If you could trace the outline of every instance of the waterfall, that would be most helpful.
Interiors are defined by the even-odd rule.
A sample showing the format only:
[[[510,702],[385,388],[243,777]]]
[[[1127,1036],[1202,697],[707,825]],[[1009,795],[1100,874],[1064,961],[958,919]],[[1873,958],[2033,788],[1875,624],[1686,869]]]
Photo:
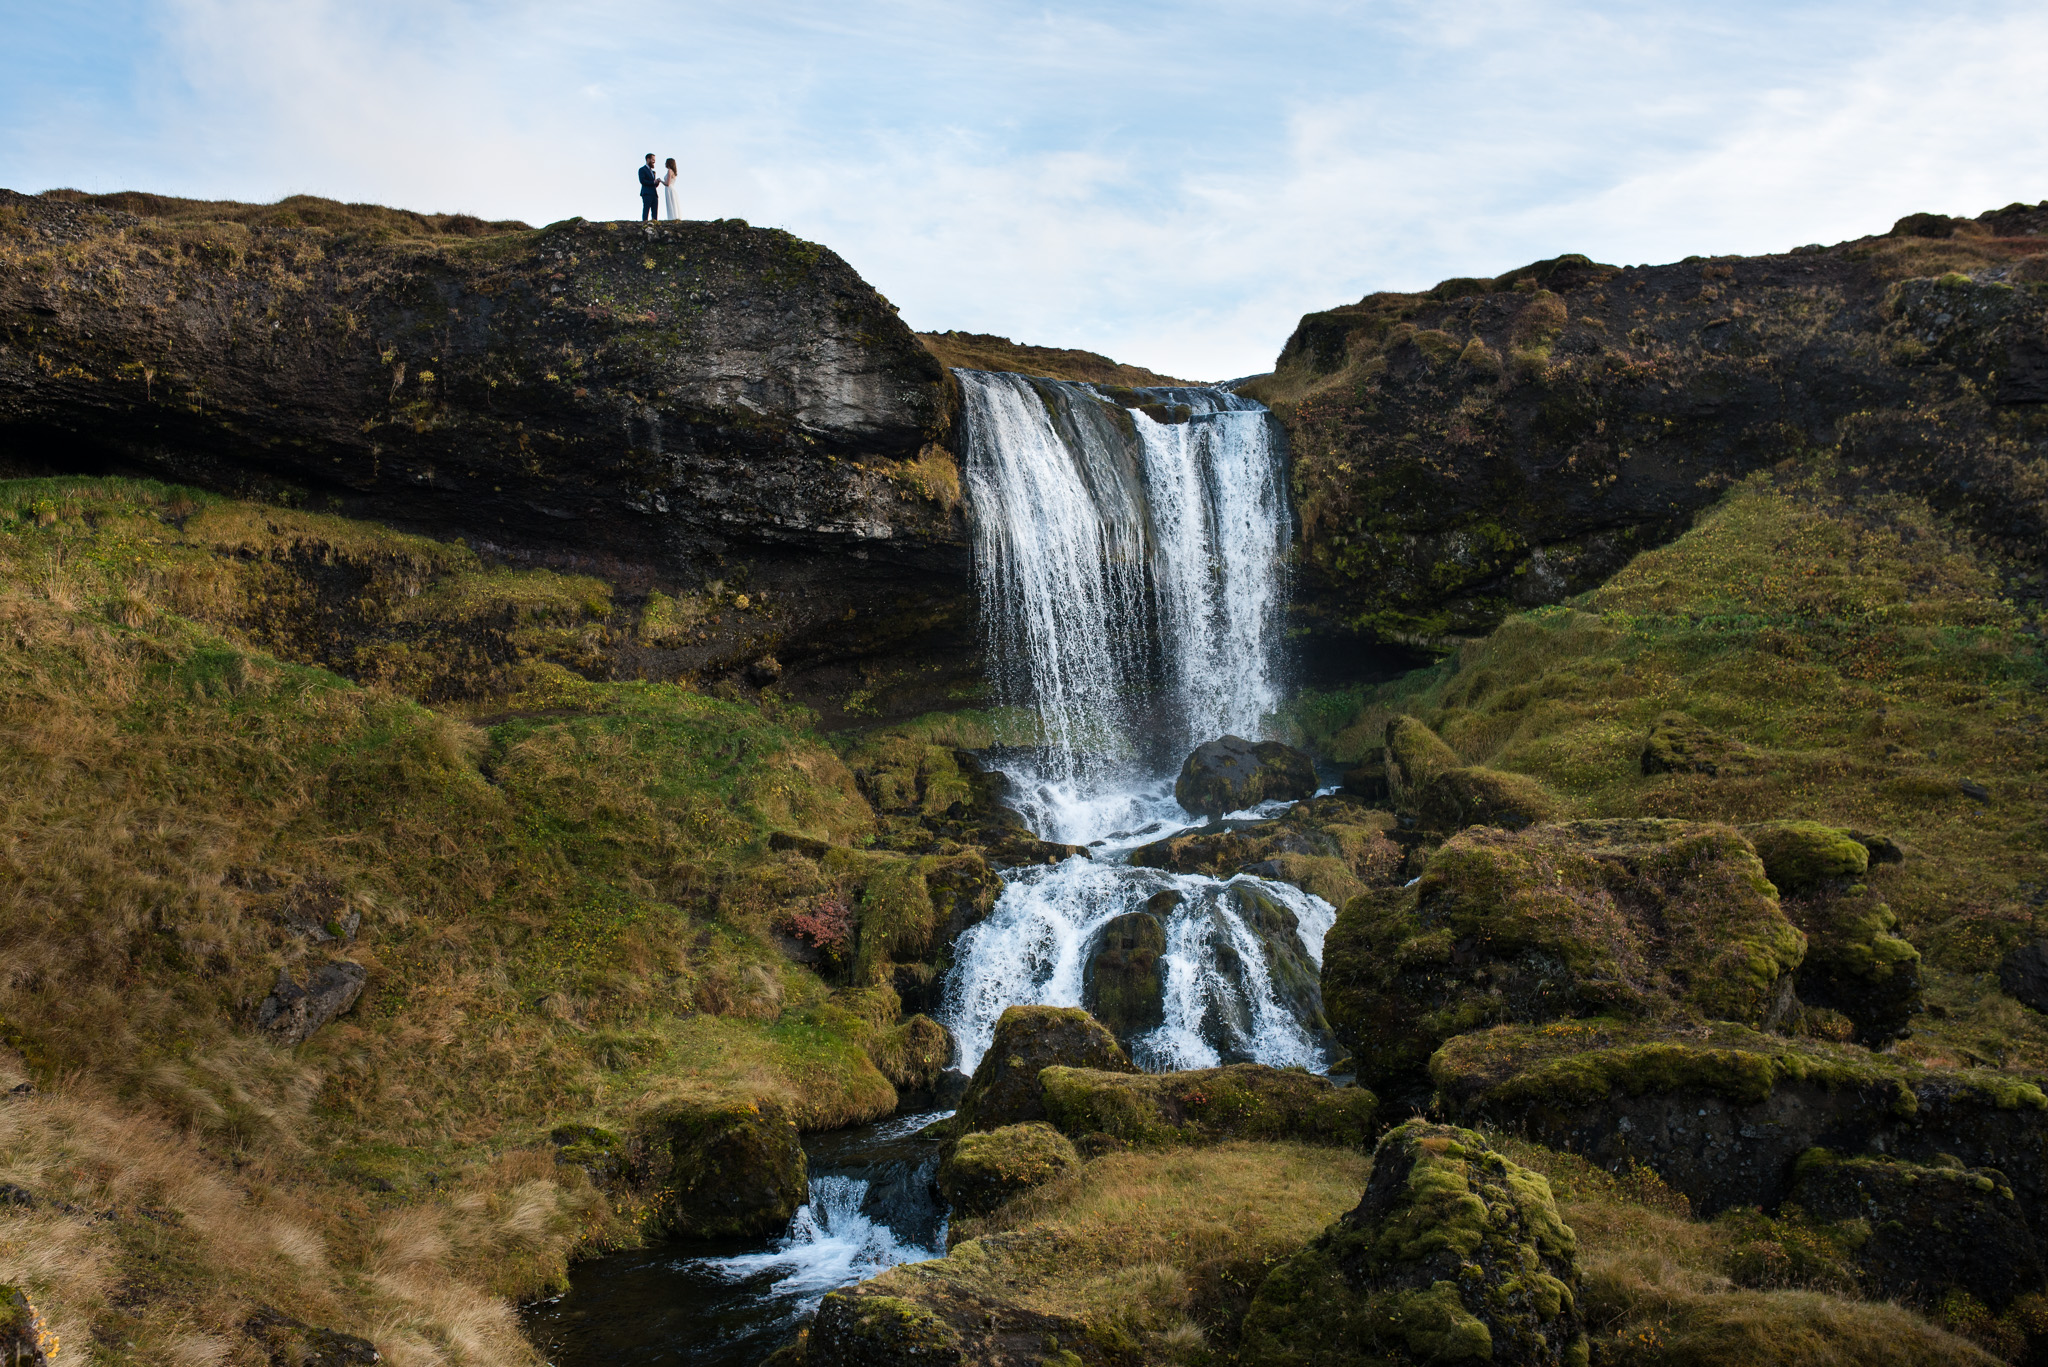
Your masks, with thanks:
[[[1027,820],[1045,838],[1082,843],[1161,810],[1159,772],[1200,742],[1226,733],[1255,734],[1278,701],[1279,616],[1290,521],[1280,449],[1267,410],[1222,389],[1170,388],[1116,391],[1141,406],[1128,407],[1092,385],[959,370],[964,400],[967,486],[992,680],[1001,701],[1031,710],[1040,720],[1042,747],[1013,773]]]
[[[1166,891],[1178,896],[1161,921],[1160,1022],[1126,1039],[1137,1062],[1150,1069],[1190,1068],[1240,1060],[1320,1066],[1326,1041],[1317,979],[1332,907],[1298,888],[1241,874],[1226,880],[1127,866],[1121,854],[1196,821],[1172,800],[1172,777],[1192,746],[1230,732],[1255,737],[1278,702],[1285,553],[1292,533],[1282,450],[1267,410],[1224,390],[1192,387],[1117,389],[998,373],[957,371],[964,397],[965,474],[992,682],[1000,701],[1036,714],[1039,744],[995,757],[1028,824],[1045,839],[1089,844],[1097,857],[1008,872],[994,912],[957,941],[942,1014],[959,1047],[958,1066],[971,1070],[988,1046],[999,1014],[1011,1004],[1088,1005],[1088,970],[1108,924]]]

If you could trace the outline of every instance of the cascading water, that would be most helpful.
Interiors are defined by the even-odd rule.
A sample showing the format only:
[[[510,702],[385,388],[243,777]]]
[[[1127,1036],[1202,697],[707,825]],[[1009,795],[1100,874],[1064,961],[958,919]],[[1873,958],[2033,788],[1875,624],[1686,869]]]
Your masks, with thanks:
[[[1228,881],[1127,866],[1121,857],[1141,843],[1197,822],[1172,799],[1172,774],[1193,745],[1231,732],[1255,737],[1279,700],[1279,621],[1290,527],[1282,453],[1267,410],[1226,390],[1182,387],[1121,391],[1007,374],[958,371],[965,401],[966,473],[992,676],[1002,702],[1037,715],[1039,744],[995,757],[1012,782],[1013,802],[1041,838],[1090,846],[1097,858],[1010,872],[993,914],[958,939],[943,1013],[969,1071],[987,1048],[1001,1010],[1016,1003],[1087,1004],[1087,964],[1109,923],[1165,891],[1179,896],[1164,918],[1163,1021],[1130,1042],[1140,1065],[1161,1070],[1243,1060],[1316,1066],[1323,1057],[1318,975],[1323,935],[1335,917],[1328,904],[1289,885],[1241,875]]]
[[[1283,558],[1291,534],[1282,461],[1268,411],[1223,389],[1177,388],[1136,390],[1144,406],[1127,409],[1090,385],[961,370],[967,442],[966,479],[975,532],[977,570],[994,683],[1001,698],[1038,715],[1041,744],[1029,758],[1007,764],[1026,820],[1044,838],[1080,844],[1148,822],[1186,820],[1160,779],[1195,743],[1227,733],[1254,734],[1278,701],[1277,666]]]

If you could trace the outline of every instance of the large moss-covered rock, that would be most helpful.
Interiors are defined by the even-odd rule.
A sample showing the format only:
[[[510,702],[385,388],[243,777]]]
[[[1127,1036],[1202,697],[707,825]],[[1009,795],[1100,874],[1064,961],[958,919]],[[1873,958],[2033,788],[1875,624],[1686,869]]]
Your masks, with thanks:
[[[1201,1143],[1233,1139],[1277,1140],[1282,1138],[1363,1148],[1372,1132],[1379,1101],[1367,1088],[1337,1086],[1328,1079],[1299,1069],[1280,1069],[1252,1062],[1170,1073],[1131,1074],[1069,1067],[1048,1068],[1040,1076],[1044,1108],[1051,1123],[1072,1137],[1103,1135],[1124,1143],[1146,1145]]]
[[[964,1134],[945,1156],[937,1172],[937,1186],[957,1215],[984,1215],[1018,1194],[1041,1185],[1080,1165],[1080,1158],[1070,1139],[1053,1126],[1041,1121]]]
[[[1505,1159],[1472,1131],[1412,1119],[1388,1133],[1379,1143],[1362,1201],[1301,1253],[1276,1268],[1261,1286],[1244,1326],[1241,1359],[1248,1367],[1398,1367],[1467,1362],[1509,1367],[1584,1367],[1590,1355],[1578,1298],[1581,1275],[1574,1233],[1560,1219],[1546,1178]]]
[[[1814,1146],[1852,1153],[1879,1152],[1924,1163],[1945,1155],[2005,1174],[2033,1220],[2048,1193],[2048,1097],[2034,1084],[1989,1071],[1924,1069],[1856,1046],[1792,1040],[1727,1023],[1678,1030],[1605,1020],[1578,1020],[1474,1032],[1452,1040],[1431,1061],[1439,1102],[1454,1120],[1508,1126],[1547,1146],[1583,1155],[1615,1171],[1647,1165],[1705,1215],[1736,1205],[1774,1206],[1789,1195],[1797,1156]]]
[[[2045,1273],[2037,1244],[2009,1181],[1997,1170],[1904,1162],[1872,1156],[1846,1156],[1816,1148],[1798,1158],[1789,1199],[1810,1217],[1823,1222],[1859,1222],[1852,1257],[1862,1284],[1875,1296],[1934,1306],[1951,1290],[1963,1290],[1993,1310],[2002,1310],[2019,1294],[2042,1291]]]
[[[1525,775],[1476,766],[1463,766],[1442,770],[1405,795],[1402,807],[1413,812],[1424,830],[1452,832],[1474,826],[1490,826],[1516,830],[1558,818],[1564,805],[1538,781]]]
[[[1811,892],[1834,880],[1861,879],[1871,862],[1868,848],[1847,831],[1802,819],[1751,824],[1740,828],[1753,845],[1769,876],[1782,894]]]
[[[1129,913],[1111,920],[1105,927],[1084,972],[1084,998],[1093,1014],[1126,1046],[1137,1037],[1164,1022],[1164,988],[1161,958],[1167,948],[1164,928],[1159,917],[1147,911]]]
[[[851,1288],[825,1296],[808,1340],[804,1360],[808,1367],[948,1367],[963,1361],[960,1334],[941,1317],[914,1300]]]
[[[1082,1009],[1034,1005],[1008,1007],[999,1019],[989,1048],[978,1063],[951,1124],[961,1134],[1046,1118],[1038,1077],[1043,1069],[1056,1065],[1128,1072],[1135,1069],[1113,1034]]]
[[[1668,712],[1659,716],[1652,725],[1639,758],[1639,769],[1645,777],[1669,773],[1693,773],[1715,776],[1736,765],[1744,752],[1739,745],[1683,713]]]
[[[1398,715],[1385,725],[1385,761],[1387,781],[1393,798],[1397,803],[1410,800],[1428,780],[1440,773],[1460,766],[1462,762],[1455,752],[1433,731],[1417,718]]]
[[[1173,836],[1139,847],[1129,857],[1131,864],[1227,878],[1241,871],[1291,883],[1338,906],[1366,888],[1398,880],[1404,851],[1386,836],[1395,819],[1385,811],[1374,811],[1353,798],[1334,796],[1301,801],[1276,820],[1238,830],[1196,832]]]
[[[1639,1018],[1730,1019],[1757,1025],[1772,1023],[1788,1010],[1805,939],[1786,917],[1750,845],[1729,826],[1681,821],[1613,820],[1543,826],[1517,833],[1481,829],[1463,832],[1438,849],[1415,886],[1370,892],[1345,906],[1324,945],[1323,1004],[1338,1040],[1352,1050],[1360,1078],[1374,1085],[1417,1074],[1445,1039],[1485,1025],[1608,1014]]]
[[[760,1237],[781,1232],[808,1197],[807,1163],[796,1125],[774,1101],[681,1101],[656,1110],[641,1121],[639,1155],[633,1178],[645,1193],[648,1225],[655,1231],[677,1237],[702,1239]]]
[[[1921,957],[1916,948],[1899,934],[1898,916],[1864,884],[1853,884],[1841,890],[1824,889],[1811,896],[1788,896],[1782,903],[1787,916],[1808,938],[1808,952],[1796,975],[1797,991],[1804,1006],[1840,1011],[1853,1023],[1858,1041],[1875,1048],[1908,1033],[1908,1021],[1922,1009]]]
[[[1175,800],[1189,812],[1212,817],[1249,808],[1267,800],[1293,800],[1313,796],[1318,786],[1313,760],[1306,753],[1275,741],[1254,742],[1231,734],[1197,747],[1186,760],[1175,784]]]

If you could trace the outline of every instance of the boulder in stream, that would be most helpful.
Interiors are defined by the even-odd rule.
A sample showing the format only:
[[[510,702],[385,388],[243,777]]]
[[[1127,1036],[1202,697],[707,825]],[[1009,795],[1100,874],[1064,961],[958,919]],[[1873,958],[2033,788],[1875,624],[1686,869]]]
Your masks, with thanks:
[[[1126,1047],[1139,1036],[1164,1022],[1163,970],[1160,960],[1166,949],[1166,936],[1160,917],[1149,911],[1130,912],[1107,923],[1084,974],[1084,997],[1091,1011]],[[1179,901],[1179,894],[1168,892],[1154,897],[1154,903],[1167,897],[1166,910]]]
[[[1296,800],[1313,796],[1318,786],[1313,760],[1304,752],[1274,741],[1253,742],[1231,734],[1197,747],[1186,760],[1175,785],[1175,800],[1190,812],[1213,818],[1270,800]]]
[[[649,1223],[656,1232],[684,1238],[759,1238],[781,1233],[809,1194],[807,1162],[795,1122],[774,1101],[731,1099],[719,1101],[684,1100],[659,1108],[640,1122],[634,1182],[646,1195]]]

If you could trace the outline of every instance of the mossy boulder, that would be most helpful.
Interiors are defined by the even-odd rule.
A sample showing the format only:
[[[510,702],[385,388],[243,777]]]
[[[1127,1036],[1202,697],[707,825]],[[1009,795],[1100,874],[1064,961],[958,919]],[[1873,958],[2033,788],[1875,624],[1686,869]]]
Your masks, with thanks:
[[[1809,950],[1795,977],[1800,1000],[1808,1007],[1838,1011],[1853,1023],[1858,1041],[1875,1048],[1907,1034],[1910,1019],[1922,1009],[1921,957],[1917,949],[1899,934],[1898,916],[1866,886],[1859,883],[1840,890],[1826,889],[1812,896],[1788,896],[1782,904],[1788,917],[1807,935]]]
[[[1081,1160],[1071,1140],[1052,1125],[1039,1121],[966,1134],[951,1148],[938,1169],[937,1186],[957,1215],[979,1216],[987,1214],[1018,1194],[1036,1187],[1078,1166]]]
[[[1214,818],[1270,800],[1294,800],[1313,796],[1318,786],[1313,760],[1304,752],[1274,741],[1253,742],[1231,734],[1197,747],[1187,758],[1175,784],[1175,800],[1189,812]]]
[[[1879,1153],[1925,1163],[1943,1155],[2006,1174],[2030,1220],[2038,1221],[2048,1186],[2048,1098],[2035,1084],[1990,1071],[1927,1069],[1854,1046],[1784,1038],[1726,1022],[1678,1030],[1609,1020],[1578,1020],[1477,1031],[1448,1042],[1430,1062],[1439,1103],[1453,1120],[1514,1128],[1540,1144],[1584,1156],[1613,1171],[1647,1165],[1705,1215],[1738,1205],[1775,1206],[1789,1195],[1797,1157],[1810,1148]]]
[[[2004,1309],[2017,1295],[2043,1290],[2044,1268],[2037,1245],[2014,1191],[2002,1173],[1988,1168],[1970,1169],[1957,1162],[1924,1165],[1871,1156],[1843,1156],[1820,1147],[1803,1154],[1796,1163],[1789,1201],[1813,1219],[1825,1222],[1860,1222],[1852,1258],[1864,1288],[1874,1296],[1934,1306],[1951,1290],[1962,1290],[1995,1311]]]
[[[1581,1273],[1575,1236],[1559,1217],[1547,1179],[1504,1158],[1472,1131],[1412,1119],[1386,1134],[1375,1151],[1372,1171],[1361,1203],[1295,1257],[1275,1268],[1260,1288],[1243,1327],[1241,1359],[1248,1367],[1384,1367],[1463,1362],[1520,1367],[1585,1367],[1590,1351],[1579,1303]]]
[[[889,1028],[869,1049],[876,1066],[900,1093],[923,1094],[932,1092],[950,1057],[952,1042],[947,1030],[926,1015],[916,1014]]]
[[[1056,1065],[1124,1072],[1136,1071],[1114,1035],[1084,1010],[1038,1005],[1010,1006],[998,1020],[990,1047],[979,1062],[951,1123],[959,1134],[1046,1119],[1038,1077],[1043,1069]]]
[[[1252,1062],[1170,1073],[1134,1074],[1065,1067],[1047,1068],[1040,1076],[1045,1111],[1052,1124],[1077,1139],[1095,1134],[1133,1145],[1168,1145],[1216,1142],[1229,1139],[1274,1140],[1288,1139],[1363,1148],[1371,1136],[1379,1100],[1366,1088],[1337,1086],[1328,1079],[1299,1069],[1280,1069]]]
[[[1093,1014],[1125,1045],[1164,1022],[1163,970],[1161,960],[1166,948],[1165,930],[1160,918],[1149,911],[1127,913],[1107,923],[1084,971],[1084,998]]]
[[[827,1294],[819,1308],[805,1354],[806,1367],[950,1367],[963,1361],[960,1334],[941,1317],[911,1299],[850,1289]]]
[[[1173,836],[1140,847],[1128,857],[1132,864],[1227,878],[1241,871],[1290,883],[1338,905],[1364,889],[1398,879],[1404,851],[1387,836],[1395,818],[1349,797],[1331,796],[1298,802],[1277,820],[1237,830],[1197,832]]]
[[[1804,893],[1824,887],[1834,880],[1855,880],[1864,876],[1870,861],[1870,850],[1849,832],[1810,821],[1794,820],[1757,823],[1740,828],[1754,847],[1770,878],[1782,894]]]
[[[627,1140],[611,1130],[588,1124],[569,1124],[554,1128],[549,1136],[558,1163],[582,1168],[591,1179],[600,1186],[609,1186],[624,1177],[630,1169],[631,1148]]]
[[[780,1233],[808,1196],[807,1164],[796,1125],[778,1103],[736,1099],[719,1101],[681,1101],[659,1108],[639,1122],[639,1158],[633,1178],[645,1192],[650,1230],[675,1237],[697,1239],[762,1237]]]
[[[1792,975],[1806,950],[1803,936],[1785,916],[1753,850],[1735,830],[1718,824],[1659,820],[1609,820],[1539,826],[1518,833],[1476,828],[1452,837],[1435,853],[1415,886],[1371,892],[1345,905],[1325,942],[1321,998],[1337,1040],[1352,1051],[1360,1079],[1377,1087],[1420,1074],[1436,1047],[1457,1034],[1493,1024],[1603,1015],[1775,1024],[1792,1006]]]
[[[1462,762],[1455,752],[1429,727],[1414,717],[1398,716],[1387,722],[1385,733],[1385,768],[1391,794],[1398,803],[1439,773],[1461,766]]]
[[[1564,805],[1534,777],[1477,766],[1462,766],[1441,771],[1410,792],[1402,807],[1413,812],[1425,830],[1451,832],[1475,826],[1490,826],[1516,830],[1558,818]]]

